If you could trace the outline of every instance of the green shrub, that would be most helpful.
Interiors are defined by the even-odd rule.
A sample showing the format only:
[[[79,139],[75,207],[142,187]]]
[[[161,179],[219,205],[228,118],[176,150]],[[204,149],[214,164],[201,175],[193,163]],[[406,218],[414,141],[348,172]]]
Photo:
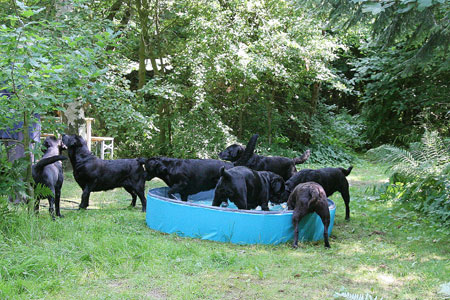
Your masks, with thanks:
[[[450,152],[449,145],[435,132],[430,132],[426,131],[421,142],[412,143],[408,150],[389,145],[384,145],[369,151],[380,161],[389,162],[393,173],[390,177],[390,183],[386,186],[381,198],[393,198],[405,202],[411,203],[415,209],[424,213],[443,223],[450,224]]]

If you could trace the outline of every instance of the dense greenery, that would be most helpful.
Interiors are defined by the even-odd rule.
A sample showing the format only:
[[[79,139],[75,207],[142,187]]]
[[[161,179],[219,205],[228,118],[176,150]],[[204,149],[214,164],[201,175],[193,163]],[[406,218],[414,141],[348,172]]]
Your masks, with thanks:
[[[393,173],[382,197],[386,199],[397,199],[404,202],[411,203],[412,207],[429,215],[433,219],[438,221],[442,226],[448,226],[450,222],[450,145],[441,139],[436,132],[427,132],[423,137],[421,142],[411,144],[408,150],[389,145],[384,145],[374,149],[370,150],[378,160],[390,163],[390,167]]]

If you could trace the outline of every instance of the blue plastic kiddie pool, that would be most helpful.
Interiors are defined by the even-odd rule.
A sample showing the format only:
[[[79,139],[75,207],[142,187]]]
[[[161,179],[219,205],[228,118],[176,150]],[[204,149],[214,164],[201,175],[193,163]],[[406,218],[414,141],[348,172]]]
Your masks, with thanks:
[[[238,210],[231,201],[227,208],[211,206],[214,195],[214,189],[189,196],[187,202],[181,201],[178,194],[174,194],[178,199],[170,199],[167,193],[169,188],[163,187],[149,190],[147,198],[147,209],[146,220],[148,225],[151,229],[170,234],[175,233],[182,236],[224,242],[229,242],[237,244],[275,244],[284,243],[293,239],[292,211],[286,210],[286,204],[269,206],[270,211],[254,210]],[[299,241],[315,241],[323,239],[323,233],[324,227],[318,214],[314,213],[304,217],[299,224]],[[336,207],[334,202],[328,199],[330,212],[330,223],[328,231],[330,236],[333,228]]]

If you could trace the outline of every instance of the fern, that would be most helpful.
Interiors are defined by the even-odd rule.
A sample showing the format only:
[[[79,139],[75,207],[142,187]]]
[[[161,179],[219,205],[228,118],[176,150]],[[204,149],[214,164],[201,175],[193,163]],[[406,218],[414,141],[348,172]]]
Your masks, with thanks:
[[[389,170],[393,171],[393,175],[390,178],[391,185],[386,186],[384,191],[379,198],[398,199],[405,202],[412,202],[414,208],[433,217],[443,222],[443,225],[450,221],[450,151],[449,147],[444,140],[440,138],[436,132],[430,132],[426,131],[420,142],[411,144],[408,150],[403,149],[390,145],[384,145],[369,151],[375,158],[390,165]]]
[[[382,162],[389,163],[392,171],[412,180],[419,178],[442,173],[443,171],[450,162],[450,150],[443,140],[440,138],[436,132],[430,132],[426,131],[420,143],[415,143],[411,145],[409,150],[402,149],[391,145],[383,145],[377,148],[369,150],[368,153],[373,154],[376,159]]]
[[[334,294],[334,298],[336,299],[349,300],[381,300],[384,298],[373,297],[372,295],[368,294],[352,294],[348,292],[337,292]]]

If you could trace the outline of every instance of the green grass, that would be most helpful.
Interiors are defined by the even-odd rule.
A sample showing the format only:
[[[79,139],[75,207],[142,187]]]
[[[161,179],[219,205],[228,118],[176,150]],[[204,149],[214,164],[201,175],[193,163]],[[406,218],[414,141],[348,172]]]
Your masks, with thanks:
[[[336,218],[330,242],[332,249],[326,250],[323,246],[323,241],[301,244],[294,250],[287,244],[273,246],[261,245],[246,246],[198,240],[160,233],[146,227],[144,212],[140,212],[140,206],[129,210],[130,196],[122,189],[91,194],[91,209],[85,211],[63,210],[65,218],[52,222],[45,207],[37,218],[30,219],[22,213],[7,235],[0,235],[0,299],[332,299],[336,292],[348,292],[354,294],[368,294],[385,299],[441,299],[437,293],[441,284],[450,281],[448,228],[440,228],[423,217],[393,201],[379,201],[370,187],[388,180],[382,169],[364,161],[359,161],[349,177],[351,188],[351,221],[346,223],[343,200],[338,193],[331,197],[337,204]],[[79,202],[81,191],[72,178],[71,174],[67,173],[62,195],[63,199]],[[163,185],[155,180],[147,184],[147,188]],[[65,208],[75,208],[76,204],[64,202]]]

